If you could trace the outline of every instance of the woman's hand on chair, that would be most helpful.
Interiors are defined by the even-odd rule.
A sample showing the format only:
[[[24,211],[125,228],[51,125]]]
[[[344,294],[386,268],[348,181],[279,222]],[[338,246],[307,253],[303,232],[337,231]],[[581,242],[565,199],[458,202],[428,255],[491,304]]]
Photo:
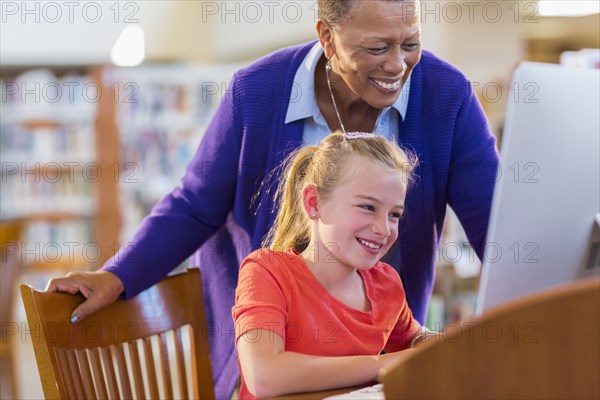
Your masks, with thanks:
[[[51,279],[46,287],[46,291],[51,292],[64,292],[72,294],[80,293],[87,299],[77,307],[71,315],[71,323],[77,323],[94,312],[110,304],[116,300],[125,289],[120,279],[112,273],[107,271],[96,271],[94,272],[70,272],[64,277]]]

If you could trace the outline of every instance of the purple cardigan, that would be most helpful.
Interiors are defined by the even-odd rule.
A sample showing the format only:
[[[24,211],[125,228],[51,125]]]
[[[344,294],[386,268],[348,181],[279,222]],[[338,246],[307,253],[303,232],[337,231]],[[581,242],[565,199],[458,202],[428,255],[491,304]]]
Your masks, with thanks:
[[[217,398],[228,398],[237,382],[238,370],[231,311],[240,263],[252,250],[258,249],[275,216],[272,192],[263,191],[256,201],[251,201],[261,184],[289,152],[302,145],[303,122],[284,123],[294,77],[297,69],[314,42],[276,51],[235,74],[225,95],[180,185],[158,203],[142,224],[129,245],[110,260],[103,268],[116,274],[125,285],[125,297],[131,297],[159,281],[194,252],[193,264],[201,267],[208,322],[207,333],[209,338]],[[399,122],[399,142],[419,156],[418,181],[407,194],[405,215],[401,221],[398,259],[394,266],[401,273],[409,304],[417,320],[424,322],[434,279],[434,252],[440,238],[447,204],[456,212],[474,249],[482,257],[498,160],[494,138],[491,134],[485,116],[468,80],[457,69],[424,50],[420,63],[413,69],[406,120]]]

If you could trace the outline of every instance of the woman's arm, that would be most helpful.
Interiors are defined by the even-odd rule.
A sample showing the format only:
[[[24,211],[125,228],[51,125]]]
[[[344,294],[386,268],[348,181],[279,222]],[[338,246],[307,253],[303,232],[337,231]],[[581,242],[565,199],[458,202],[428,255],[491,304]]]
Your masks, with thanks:
[[[382,355],[364,356],[347,356],[333,357],[315,356],[286,351],[282,337],[268,330],[259,330],[247,331],[239,337],[237,347],[243,376],[249,391],[258,398],[271,397],[291,393],[298,393],[354,386],[376,380],[381,370],[387,370],[390,365],[399,363],[405,353],[401,352]]]
[[[464,229],[470,243],[481,260],[484,256],[484,250],[492,199],[498,168],[498,155],[495,138],[492,134],[484,112],[469,82],[465,82],[465,98],[460,109],[455,130],[452,148],[452,161],[450,167],[448,186],[448,202],[458,217]]]
[[[179,185],[154,206],[151,213],[142,222],[131,240],[120,248],[117,254],[102,267],[103,271],[113,272],[121,281],[125,287],[124,297],[130,298],[165,278],[168,273],[184,261],[218,230],[225,224],[228,213],[233,209],[237,180],[237,168],[240,156],[242,131],[233,112],[237,90],[236,77],[234,75],[227,91],[213,117],[193,158],[189,163]]]
[[[239,159],[241,130],[237,127],[233,113],[233,89],[229,89],[225,95],[208,128],[204,137],[179,186],[161,200],[139,226],[133,238],[120,249],[98,272],[75,273],[49,281],[47,291],[76,293],[81,292],[87,299],[72,313],[71,320],[76,322],[111,303],[120,296],[132,297],[161,280],[174,268],[182,262],[223,225],[233,205],[237,177],[235,173]],[[235,76],[230,86],[235,87]]]

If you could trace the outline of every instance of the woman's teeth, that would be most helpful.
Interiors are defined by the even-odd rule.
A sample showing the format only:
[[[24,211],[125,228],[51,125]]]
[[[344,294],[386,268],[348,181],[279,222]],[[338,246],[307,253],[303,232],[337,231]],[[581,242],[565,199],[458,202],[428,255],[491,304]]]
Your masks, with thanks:
[[[400,80],[397,81],[393,83],[386,83],[386,82],[374,79],[372,79],[372,81],[382,88],[389,90],[395,90],[399,88],[400,86]]]

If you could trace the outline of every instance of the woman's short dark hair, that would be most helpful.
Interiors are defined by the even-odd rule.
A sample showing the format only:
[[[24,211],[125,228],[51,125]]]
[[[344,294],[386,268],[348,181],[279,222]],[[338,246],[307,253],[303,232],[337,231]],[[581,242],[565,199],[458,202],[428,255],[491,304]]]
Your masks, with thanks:
[[[331,25],[336,25],[340,23],[346,17],[351,6],[352,0],[318,0],[318,17],[324,21]]]
[[[318,18],[333,26],[338,25],[346,19],[349,11],[355,1],[368,1],[366,0],[318,0]],[[389,1],[405,1],[403,0],[386,0]],[[371,2],[375,0],[367,0]]]

